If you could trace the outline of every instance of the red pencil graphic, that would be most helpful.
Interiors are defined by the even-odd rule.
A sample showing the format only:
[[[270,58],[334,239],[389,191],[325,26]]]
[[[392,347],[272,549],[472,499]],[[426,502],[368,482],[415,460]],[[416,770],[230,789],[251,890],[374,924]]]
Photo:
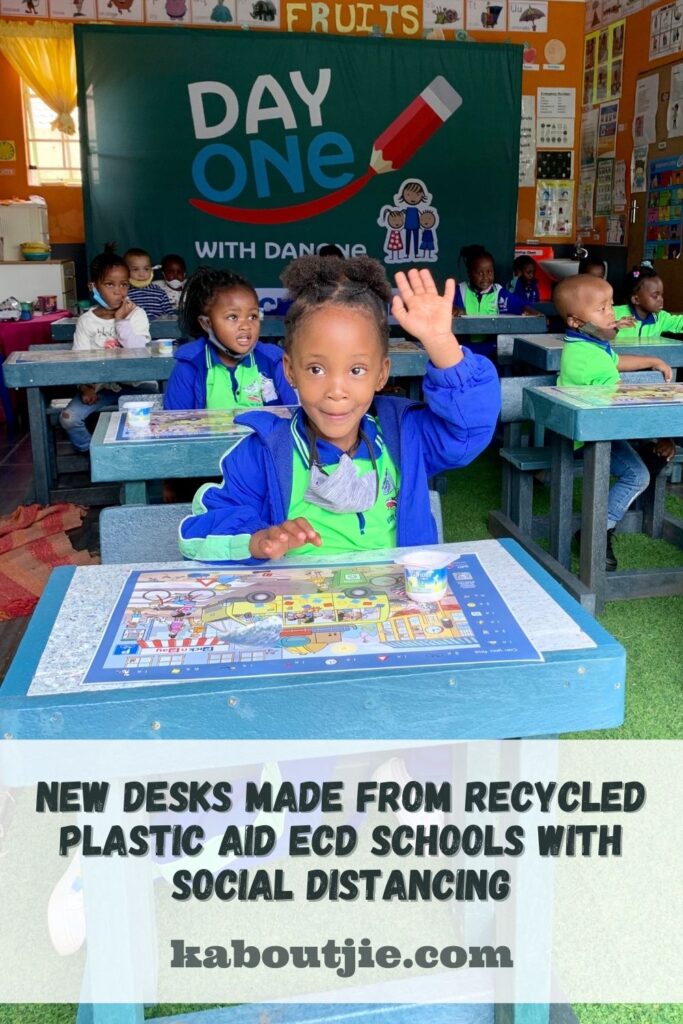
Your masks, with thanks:
[[[190,203],[196,208],[215,217],[242,223],[265,224],[284,224],[316,216],[334,208],[356,194],[376,175],[400,169],[462,104],[462,98],[443,76],[437,76],[374,141],[368,168],[362,176],[336,191],[320,198],[292,206],[268,209],[248,209],[223,205],[199,199],[190,199]]]

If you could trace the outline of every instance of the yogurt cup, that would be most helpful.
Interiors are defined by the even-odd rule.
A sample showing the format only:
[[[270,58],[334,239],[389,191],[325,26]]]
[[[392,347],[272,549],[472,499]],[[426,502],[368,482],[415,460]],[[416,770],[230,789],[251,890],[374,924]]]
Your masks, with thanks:
[[[454,558],[453,553],[430,549],[405,552],[397,560],[404,568],[406,594],[409,599],[426,603],[434,603],[443,598],[447,590],[447,568]]]
[[[157,343],[158,347],[158,354],[161,356],[172,356],[174,351],[173,346],[174,344],[173,339],[159,339]]]
[[[123,409],[127,415],[127,424],[130,430],[134,433],[142,433],[149,432],[151,424],[151,414],[154,404],[152,401],[132,401],[123,403]]]

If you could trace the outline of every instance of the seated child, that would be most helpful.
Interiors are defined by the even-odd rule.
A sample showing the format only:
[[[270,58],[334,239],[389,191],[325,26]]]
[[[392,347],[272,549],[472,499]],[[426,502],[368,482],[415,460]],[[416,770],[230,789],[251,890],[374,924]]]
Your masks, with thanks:
[[[518,315],[536,315],[536,311],[528,306],[525,299],[519,294],[510,292],[499,284],[495,283],[495,267],[493,257],[480,245],[470,245],[461,250],[468,276],[468,283],[461,282],[457,286],[453,313],[456,317],[463,314],[479,316]],[[480,352],[495,361],[496,353],[496,344],[495,335],[468,335],[468,341],[472,344],[477,344]]]
[[[602,279],[606,277],[604,261],[594,256],[586,256],[579,261],[578,275],[590,275]]]
[[[111,245],[93,259],[90,268],[90,289],[96,305],[78,317],[72,350],[144,347],[150,339],[148,318],[143,310],[131,302],[128,296],[128,268],[123,259],[115,254]],[[75,449],[82,452],[89,451],[91,435],[84,424],[87,418],[104,407],[116,402],[119,394],[132,388],[116,384],[83,384],[78,387],[79,393],[60,414],[60,423]]]
[[[626,280],[625,291],[628,297],[628,304],[615,307],[615,315],[619,320],[619,337],[661,336],[664,332],[673,333],[683,333],[683,315],[670,314],[663,309],[664,299],[663,282],[650,263],[645,263],[631,271]]]
[[[175,353],[175,364],[164,397],[164,408],[169,409],[210,409],[253,408],[265,405],[298,405],[298,399],[282,370],[282,350],[277,346],[259,341],[260,313],[256,291],[244,278],[227,271],[200,267],[188,279],[182,293],[179,312],[183,331],[195,340],[180,346]]]
[[[181,292],[186,279],[186,265],[184,260],[181,256],[174,254],[167,254],[161,261],[163,280],[156,282],[156,286],[160,288],[167,297],[175,312],[178,308]]]
[[[153,271],[151,257],[145,250],[137,248],[129,248],[123,257],[128,267],[130,275],[130,284],[129,297],[146,312],[150,321],[161,317],[174,315],[175,310],[165,293],[157,284],[153,284]]]
[[[309,256],[294,261],[281,276],[294,301],[287,314],[284,365],[289,382],[298,389],[301,403],[292,420],[282,420],[265,411],[239,417],[255,431],[222,459],[223,484],[204,487],[195,497],[194,513],[180,527],[180,551],[190,559],[227,561],[262,560],[319,550],[324,554],[435,543],[438,537],[429,504],[428,481],[433,474],[470,463],[490,442],[500,407],[500,386],[492,363],[460,346],[451,330],[455,281],[449,280],[441,297],[428,270],[396,274],[398,291],[390,310],[404,329],[422,341],[430,357],[424,381],[425,403],[377,395],[389,376],[387,303],[392,293],[382,265],[366,256],[347,260]]]
[[[620,371],[659,370],[666,381],[672,380],[672,371],[666,363],[655,357],[617,355],[609,345],[616,335],[615,311],[612,304],[613,290],[607,282],[590,275],[578,275],[564,279],[557,285],[553,298],[557,310],[567,324],[558,382],[559,386],[616,385],[620,379]],[[650,475],[642,458],[627,441],[612,441],[610,471],[616,479],[609,492],[608,502],[605,570],[616,571],[617,562],[612,543],[614,530],[632,503],[648,487]]]
[[[530,255],[519,255],[513,262],[513,277],[508,290],[528,303],[537,303],[540,297],[536,273],[537,268],[535,260]]]

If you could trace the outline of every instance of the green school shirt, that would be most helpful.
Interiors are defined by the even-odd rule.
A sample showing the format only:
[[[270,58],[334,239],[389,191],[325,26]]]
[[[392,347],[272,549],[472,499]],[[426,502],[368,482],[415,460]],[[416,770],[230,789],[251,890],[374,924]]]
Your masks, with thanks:
[[[213,363],[208,344],[206,350],[207,375],[206,382],[206,409],[254,408],[263,406],[261,373],[252,353],[233,368],[226,367],[222,362]]]
[[[308,454],[295,433],[295,448],[293,454],[292,489],[287,519],[303,516],[320,535],[323,542],[321,548],[308,544],[287,553],[293,555],[313,553],[328,555],[357,550],[373,550],[396,546],[396,510],[400,475],[384,445],[376,461],[379,482],[378,495],[372,508],[363,513],[335,513],[303,500],[309,481]],[[353,459],[354,465],[361,475],[373,471],[371,459]],[[335,466],[324,466],[328,474],[337,470]]]
[[[663,311],[656,314],[652,314],[643,320],[639,319],[629,304],[613,307],[616,321],[624,317],[634,317],[636,321],[634,327],[619,328],[617,337],[654,337],[661,336],[664,332],[677,333],[683,333],[683,315],[676,315]]]
[[[598,342],[571,339],[565,336],[561,359],[560,371],[557,382],[559,386],[613,385],[619,383],[620,375],[617,367],[619,356],[610,348]]]

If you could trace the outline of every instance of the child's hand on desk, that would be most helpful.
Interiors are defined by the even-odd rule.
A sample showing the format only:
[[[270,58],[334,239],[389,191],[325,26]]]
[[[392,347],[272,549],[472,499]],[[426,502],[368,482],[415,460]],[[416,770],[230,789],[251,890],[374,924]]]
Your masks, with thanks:
[[[462,360],[463,353],[452,331],[453,305],[455,294],[455,280],[450,278],[446,281],[444,295],[440,295],[431,274],[428,270],[411,269],[407,275],[401,272],[394,275],[399,294],[392,299],[392,313],[404,330],[421,341],[433,364],[439,368],[449,368]]]
[[[671,367],[662,360],[658,358],[653,358],[650,364],[650,368],[653,370],[657,370],[661,372],[664,379],[667,383],[672,381],[673,376]]]
[[[256,558],[265,559],[273,559],[280,558],[289,551],[303,546],[310,543],[320,547],[322,543],[320,536],[303,516],[292,520],[288,520],[278,525],[254,533],[251,537],[249,548],[251,555]]]
[[[541,315],[537,310],[529,306],[524,307],[521,316],[528,317],[533,316],[535,317]],[[546,322],[547,325],[547,319]]]
[[[112,338],[105,341],[104,346],[105,349],[116,349],[122,347],[116,338]]]
[[[629,316],[625,316],[618,320],[615,325],[618,330],[632,327],[636,325],[635,317]]]
[[[97,392],[95,386],[86,384],[82,385],[79,385],[79,391],[80,397],[84,404],[89,405],[93,405],[97,399]]]

